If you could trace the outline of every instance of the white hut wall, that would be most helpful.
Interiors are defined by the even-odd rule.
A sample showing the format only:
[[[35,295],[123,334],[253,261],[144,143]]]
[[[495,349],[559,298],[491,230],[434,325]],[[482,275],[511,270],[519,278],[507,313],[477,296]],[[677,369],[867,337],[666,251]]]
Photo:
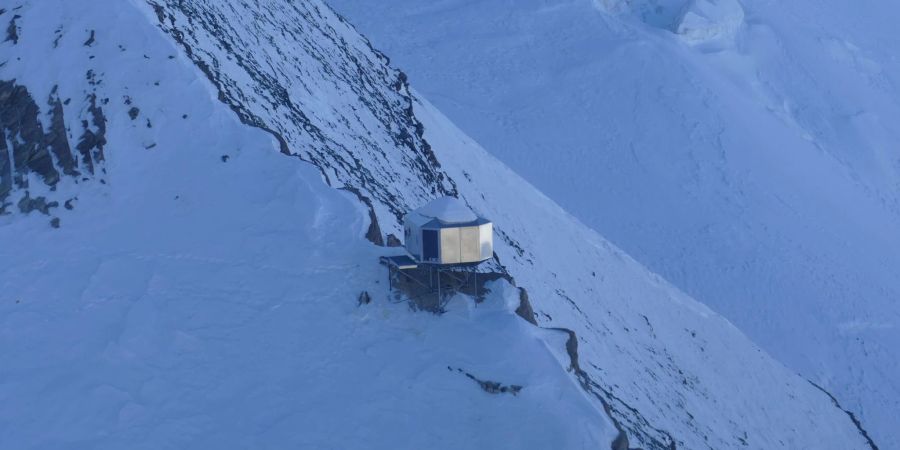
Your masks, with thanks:
[[[409,253],[419,259],[422,257],[422,250],[421,229],[413,224],[407,223],[404,226],[404,245]]]
[[[460,236],[459,240],[460,244],[460,262],[467,263],[477,262],[481,261],[479,229],[478,225],[469,227],[462,227],[458,228]]]
[[[460,256],[460,237],[459,228],[452,227],[450,228],[444,228],[440,230],[440,258],[441,264],[457,264],[461,262]]]
[[[479,260],[486,260],[493,257],[493,230],[492,223],[488,222],[479,226],[478,234],[480,254]]]

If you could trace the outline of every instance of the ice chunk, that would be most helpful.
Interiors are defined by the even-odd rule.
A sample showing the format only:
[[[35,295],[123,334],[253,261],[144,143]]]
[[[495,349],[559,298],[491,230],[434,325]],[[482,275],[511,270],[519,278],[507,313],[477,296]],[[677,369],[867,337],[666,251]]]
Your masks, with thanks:
[[[694,45],[712,41],[730,41],[734,39],[744,19],[744,12],[740,3],[736,0],[692,0],[685,7],[680,17],[675,24],[674,31],[690,44]]]

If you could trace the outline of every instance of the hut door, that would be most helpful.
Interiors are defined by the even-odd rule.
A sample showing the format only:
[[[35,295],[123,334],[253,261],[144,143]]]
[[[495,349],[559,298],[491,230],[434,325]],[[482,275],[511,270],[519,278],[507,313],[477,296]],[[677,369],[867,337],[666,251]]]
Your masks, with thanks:
[[[423,255],[422,259],[425,261],[437,260],[439,258],[438,251],[439,246],[438,231],[436,230],[422,230],[423,244]]]

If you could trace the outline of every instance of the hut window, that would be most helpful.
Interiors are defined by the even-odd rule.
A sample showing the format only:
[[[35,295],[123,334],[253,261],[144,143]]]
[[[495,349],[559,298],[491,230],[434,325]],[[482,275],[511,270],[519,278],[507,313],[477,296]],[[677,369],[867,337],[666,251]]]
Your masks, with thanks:
[[[423,244],[423,260],[437,260],[439,255],[438,254],[439,241],[438,236],[438,230],[422,230]]]

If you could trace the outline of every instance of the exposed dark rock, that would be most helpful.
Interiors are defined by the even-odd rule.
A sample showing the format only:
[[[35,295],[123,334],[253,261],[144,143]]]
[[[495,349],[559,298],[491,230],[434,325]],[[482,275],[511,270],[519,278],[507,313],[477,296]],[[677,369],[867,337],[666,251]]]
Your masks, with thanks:
[[[515,250],[519,257],[525,257],[526,252],[524,248],[516,241],[509,236],[501,229],[495,228],[495,233],[505,242]]]
[[[535,316],[532,306],[530,303],[527,291],[523,288],[519,288],[519,305],[515,311],[516,314],[528,322],[536,326],[538,325]]]
[[[221,157],[221,161],[223,162],[227,162],[229,159],[230,158],[229,155],[222,155]]]
[[[48,109],[43,124],[39,117],[40,110],[33,98],[24,86],[17,85],[14,81],[0,81],[0,214],[6,213],[14,202],[22,212],[40,211],[46,214],[48,208],[58,206],[58,202],[48,200],[42,197],[32,198],[28,195],[29,179],[33,180],[35,175],[54,192],[61,176],[80,177],[79,162],[70,146],[63,107],[64,103],[60,100],[57,88],[53,88],[47,101]],[[93,134],[86,140],[87,158],[82,158],[81,163],[88,166],[92,162],[91,155],[98,161],[102,160],[102,136],[105,132],[105,121],[99,108],[92,103],[88,111],[94,115],[93,122],[101,124],[99,138]],[[25,191],[25,196],[16,200],[8,199],[14,191]],[[101,145],[99,150],[92,152],[87,144]],[[7,138],[16,135],[16,140]]]
[[[342,189],[352,193],[357,196],[360,201],[367,206],[370,218],[370,223],[365,236],[367,240],[379,246],[383,246],[384,242],[380,228],[378,223],[378,219],[373,207],[371,199],[363,195],[357,188],[349,187],[343,187]]]
[[[29,213],[36,210],[48,216],[51,208],[58,207],[58,202],[54,201],[48,202],[46,198],[42,196],[32,198],[26,190],[26,194],[18,203],[18,207],[22,213]]]
[[[9,195],[14,188],[24,189],[28,188],[28,173],[37,173],[47,185],[54,185],[59,180],[59,174],[54,166],[49,150],[45,142],[44,133],[38,118],[38,107],[25,87],[17,85],[12,81],[0,81],[0,201],[3,205],[0,209],[0,214],[5,210],[6,204],[3,200]],[[18,139],[8,139],[7,136],[16,136]]]
[[[635,409],[627,404],[595,381],[580,367],[578,352],[578,338],[575,332],[566,328],[548,328],[566,333],[568,337],[566,344],[566,350],[570,360],[569,370],[574,372],[584,390],[595,397],[599,401],[619,432],[617,437],[612,444],[612,450],[629,450],[628,434],[638,437],[646,449],[661,450],[677,450],[676,440],[667,432],[654,427]],[[622,417],[627,417],[628,422],[622,421]]]
[[[45,142],[44,131],[38,118],[39,108],[24,86],[15,85],[13,81],[0,81],[0,127],[4,134],[0,142],[0,175],[5,180],[0,183],[0,198],[5,197],[12,188],[12,181],[19,188],[28,188],[27,173],[32,172],[40,175],[46,184],[53,185],[59,180],[59,174],[55,167],[48,147]],[[8,145],[12,146],[13,161],[11,167],[7,159]],[[17,136],[17,139],[7,139],[6,136]]]
[[[358,299],[358,305],[365,305],[370,304],[372,299],[371,298],[370,294],[366,291],[362,291],[359,296]]]
[[[835,396],[817,384],[809,380],[807,380],[810,384],[824,393],[830,398],[834,406],[846,413],[863,438],[866,440],[867,444],[871,450],[879,450],[879,447],[875,443],[868,433],[863,427],[861,422],[854,413],[842,407]]]
[[[403,246],[403,243],[393,234],[391,233],[387,235],[386,241],[386,245],[389,247],[399,247]]]
[[[140,113],[140,109],[136,107],[132,107],[128,110],[128,114],[131,120],[135,120],[139,115]]]
[[[98,79],[96,73],[91,69],[87,71],[86,76],[89,85],[94,86],[95,86],[99,85],[101,81]]]
[[[5,41],[10,41],[14,44],[17,44],[19,39],[18,31],[18,27],[15,21],[22,16],[17,14],[12,17],[9,23],[7,29],[7,36]]]
[[[509,385],[505,385],[501,383],[493,381],[480,379],[472,374],[457,367],[455,371],[464,375],[468,378],[474,381],[486,392],[493,394],[504,394],[508,393],[514,396],[518,394],[523,388],[523,386],[513,384]],[[447,366],[448,370],[454,371],[454,368]]]
[[[45,141],[56,158],[58,164],[65,175],[76,177],[80,174],[76,168],[76,162],[70,148],[65,125],[64,116],[63,105],[57,94],[57,88],[55,85],[47,102],[51,109],[50,116],[50,126],[45,137]]]
[[[566,350],[570,360],[570,365],[569,370],[574,371],[584,389],[595,396],[602,404],[607,414],[614,423],[619,433],[611,446],[612,450],[628,450],[628,438],[626,433],[619,422],[615,418],[612,413],[612,409],[606,399],[601,396],[592,389],[590,377],[581,368],[579,363],[577,334],[573,331],[565,328],[551,328],[568,334],[568,338],[566,344]]]
[[[88,38],[83,44],[83,45],[88,47],[92,46],[95,42],[95,30],[90,30],[90,33]]]
[[[55,37],[53,41],[53,48],[58,48],[59,44],[59,42],[63,36],[62,30],[63,31],[62,27],[60,27],[55,30]]]
[[[60,218],[56,217],[55,216],[52,220],[51,218],[50,224],[52,228],[59,228],[60,226]]]
[[[90,94],[87,98],[89,105],[88,112],[91,116],[91,120],[82,120],[82,124],[83,132],[76,147],[80,154],[82,163],[92,175],[95,173],[95,167],[104,160],[104,155],[103,151],[106,143],[106,119],[101,107],[97,105],[97,99],[96,94]]]

